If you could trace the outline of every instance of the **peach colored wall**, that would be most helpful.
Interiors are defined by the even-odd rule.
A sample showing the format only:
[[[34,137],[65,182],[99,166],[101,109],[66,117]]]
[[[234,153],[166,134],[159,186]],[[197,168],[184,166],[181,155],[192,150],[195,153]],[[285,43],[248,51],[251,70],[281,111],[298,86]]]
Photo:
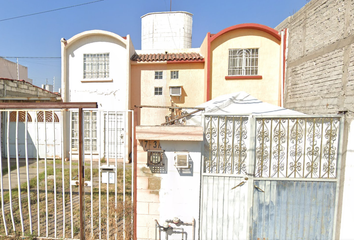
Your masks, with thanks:
[[[280,42],[272,36],[264,32],[258,30],[244,29],[239,29],[223,34],[211,43],[211,59],[212,63],[211,74],[211,97],[212,99],[218,96],[234,92],[244,91],[261,100],[275,105],[279,105],[280,64]],[[228,76],[228,61],[229,49],[233,49],[238,48],[244,49],[247,48],[259,48],[258,75],[262,75],[262,79],[258,80],[225,80],[225,76]]]
[[[204,93],[203,89],[204,81],[203,82],[204,76],[204,63],[193,63],[189,64],[167,64],[168,70],[168,74],[167,79],[169,83],[169,86],[183,86],[182,95],[181,97],[172,97],[172,101],[179,106],[193,107],[204,103]],[[170,79],[170,72],[179,70],[179,79]]]
[[[132,86],[131,91],[132,105],[143,105],[166,106],[171,106],[171,99],[169,93],[169,86],[182,86],[182,97],[172,97],[172,101],[179,106],[195,106],[203,103],[204,101],[203,83],[204,79],[204,63],[178,64],[156,63],[149,64],[143,63],[132,63],[131,74],[131,80]],[[165,116],[170,113],[167,109],[149,108],[141,108],[139,116],[139,125],[159,125],[165,121]],[[154,96],[154,87],[163,87],[163,95],[159,96]],[[170,79],[170,71],[179,70],[179,79]],[[163,71],[163,79],[155,79],[155,71]]]
[[[132,86],[131,91],[132,105],[143,105],[166,106],[170,105],[169,99],[163,95],[159,96],[154,96],[154,87],[163,87],[163,94],[166,93],[167,83],[166,77],[167,71],[167,63],[157,63],[155,64],[132,64],[131,74],[131,78]],[[150,108],[141,108],[138,115],[138,125],[159,125],[165,120],[164,116],[168,114],[169,111],[166,109]],[[163,71],[164,78],[159,80],[154,80],[155,71]]]

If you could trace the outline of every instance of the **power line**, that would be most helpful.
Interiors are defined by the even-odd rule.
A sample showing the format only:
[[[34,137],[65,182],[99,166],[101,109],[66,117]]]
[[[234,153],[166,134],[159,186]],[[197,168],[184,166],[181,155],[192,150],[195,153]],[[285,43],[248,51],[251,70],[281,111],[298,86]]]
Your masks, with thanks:
[[[0,22],[5,21],[11,20],[15,19],[20,18],[31,16],[45,13],[52,12],[65,9],[72,8],[84,5],[86,5],[102,1],[105,1],[103,0],[97,0],[93,1],[85,3],[69,6],[55,9],[43,11],[41,12],[34,13],[13,17],[2,19],[0,19]]]

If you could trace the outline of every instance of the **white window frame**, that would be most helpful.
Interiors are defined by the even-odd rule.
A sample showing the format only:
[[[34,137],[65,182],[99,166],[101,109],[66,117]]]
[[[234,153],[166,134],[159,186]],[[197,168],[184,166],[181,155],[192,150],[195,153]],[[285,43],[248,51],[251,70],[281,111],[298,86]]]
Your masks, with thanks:
[[[154,79],[156,80],[160,80],[163,79],[163,71],[155,71]]]
[[[162,96],[163,94],[163,88],[161,87],[154,87],[154,96]]]
[[[94,54],[84,54],[83,57],[83,79],[105,79],[109,78],[109,53],[96,53]]]
[[[175,71],[171,71],[170,77],[172,79],[170,80],[175,79],[179,79],[179,71],[177,70]]]
[[[229,76],[252,76],[259,75],[258,71],[259,53],[259,49],[257,48],[252,48],[248,49],[229,49],[228,73]]]
[[[92,152],[98,152],[98,148],[97,127],[97,112],[92,112],[92,121],[90,118],[90,112],[84,112],[84,151],[86,152],[90,152],[91,150],[91,138],[92,140]],[[78,127],[78,123],[79,119],[78,112],[72,112],[71,125],[72,123],[72,130],[71,134],[72,142],[71,149],[72,147],[73,151],[78,151],[79,138]],[[91,136],[91,130],[92,132],[92,139]],[[91,125],[91,129],[90,131],[90,127]]]

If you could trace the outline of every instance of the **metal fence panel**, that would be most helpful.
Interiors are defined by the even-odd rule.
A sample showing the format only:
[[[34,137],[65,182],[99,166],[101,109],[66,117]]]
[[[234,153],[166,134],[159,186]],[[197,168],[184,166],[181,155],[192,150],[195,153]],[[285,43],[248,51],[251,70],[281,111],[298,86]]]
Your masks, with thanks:
[[[204,141],[201,210],[201,228],[200,232],[202,239],[222,239],[235,229],[239,231],[242,224],[246,224],[245,228],[250,230],[240,238],[257,239],[332,239],[334,234],[336,207],[338,195],[339,157],[340,150],[341,116],[256,116],[252,117],[228,115],[205,115],[204,124]],[[231,181],[235,186],[242,194],[234,194],[227,190]],[[240,216],[235,208],[242,205],[247,213],[246,217]],[[233,225],[230,230],[225,223],[231,222],[233,218]],[[229,210],[223,214],[219,214],[225,209]],[[238,238],[238,233],[232,233]],[[245,203],[245,196],[249,199]]]
[[[332,239],[333,232],[336,188],[336,182],[289,181],[258,180],[254,182],[263,192],[254,187],[254,202],[252,212],[252,226],[250,232],[251,239],[290,239]]]
[[[247,150],[248,152],[248,117],[240,116],[205,116],[204,131],[206,143],[206,146],[204,150],[204,166],[203,173],[226,174],[246,174],[248,163]]]
[[[337,160],[339,140],[339,133],[340,117],[306,117],[299,118],[293,117],[289,118],[279,117],[268,118],[262,117],[256,117],[256,161],[255,176],[269,178],[308,178],[335,179],[337,176]]]
[[[201,220],[201,239],[221,239],[219,240],[228,239],[232,240],[235,239],[245,239],[247,230],[247,219],[248,183],[241,178],[220,176],[204,176],[203,181],[202,190],[203,194],[202,198],[204,201],[202,202],[201,211],[203,212]]]
[[[78,178],[79,174],[77,148],[77,126],[78,122],[75,118],[77,112],[60,110],[1,110],[1,118],[0,165],[1,169],[0,178],[0,236],[12,236],[16,235],[45,237],[57,239],[68,238],[78,239],[80,231],[79,226],[79,218],[80,214]],[[132,206],[133,196],[131,164],[127,164],[128,158],[128,144],[127,139],[128,114],[127,112],[84,110],[84,144],[86,163],[84,163],[85,179],[84,211],[85,215],[85,234],[88,239],[130,239],[132,235]],[[66,143],[70,154],[69,158],[64,159]],[[66,120],[69,124],[65,130],[63,125]]]

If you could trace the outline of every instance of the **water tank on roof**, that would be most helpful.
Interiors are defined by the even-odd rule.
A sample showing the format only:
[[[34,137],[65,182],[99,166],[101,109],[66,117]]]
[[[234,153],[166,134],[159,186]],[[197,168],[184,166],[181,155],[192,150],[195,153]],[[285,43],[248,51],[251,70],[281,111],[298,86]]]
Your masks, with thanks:
[[[171,12],[161,12],[149,13],[141,17],[142,21],[142,42],[141,50],[147,50],[151,49],[155,50],[162,49],[178,49],[191,48],[192,34],[192,14],[187,12],[177,11]]]
[[[48,91],[54,92],[53,91],[53,85],[46,84],[42,84],[42,88]]]

